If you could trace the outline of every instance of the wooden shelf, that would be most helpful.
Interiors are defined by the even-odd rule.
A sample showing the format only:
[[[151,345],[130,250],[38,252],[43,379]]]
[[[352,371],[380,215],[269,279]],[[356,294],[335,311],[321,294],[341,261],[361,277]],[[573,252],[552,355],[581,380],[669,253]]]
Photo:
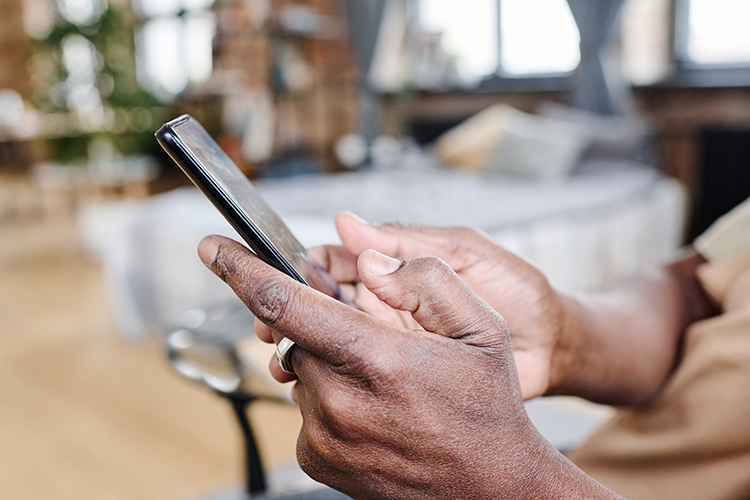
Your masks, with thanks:
[[[358,78],[343,18],[336,0],[274,0],[267,18],[259,21],[260,13],[252,11],[252,3],[237,1],[225,2],[215,7],[219,22],[214,43],[214,63],[217,79],[222,76],[231,78],[231,85],[217,84],[213,92],[226,92],[236,99],[238,90],[251,94],[268,94],[274,104],[276,128],[273,158],[281,158],[291,151],[306,151],[310,158],[328,171],[336,168],[333,158],[333,145],[338,138],[354,130],[357,110],[356,90]],[[281,17],[287,8],[300,6],[311,9],[317,14],[336,21],[337,29],[334,37],[319,37],[313,34],[291,32],[282,28]],[[309,78],[309,85],[296,85],[300,80],[287,80],[294,77],[295,71],[304,73],[298,78]],[[242,131],[226,130],[228,134],[242,135]],[[245,170],[252,171],[253,165],[243,165]]]

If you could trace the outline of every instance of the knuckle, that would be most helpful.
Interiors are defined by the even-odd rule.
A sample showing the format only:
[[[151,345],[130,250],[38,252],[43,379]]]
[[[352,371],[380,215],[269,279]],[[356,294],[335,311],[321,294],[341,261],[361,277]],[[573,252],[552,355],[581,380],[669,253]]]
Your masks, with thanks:
[[[324,400],[325,404],[324,411],[330,422],[337,423],[355,417],[358,410],[355,403],[360,391],[371,393],[388,390],[403,380],[403,374],[399,370],[399,366],[403,365],[400,350],[392,347],[400,345],[403,340],[394,338],[390,341],[376,341],[371,336],[364,334],[357,334],[347,344],[339,360],[331,366],[335,374],[348,382],[347,387],[346,398],[338,397],[334,394]]]
[[[366,355],[360,356],[355,363],[349,363],[349,367],[354,371],[353,376],[359,388],[369,393],[389,393],[395,387],[402,383],[404,374],[400,368],[404,364],[399,353],[387,348],[380,347],[366,351]],[[355,409],[351,406],[344,409],[344,414],[349,414]]]
[[[400,371],[398,370],[399,360],[397,356],[393,353],[380,350],[374,352],[367,360],[368,371],[372,382],[384,386],[386,382],[400,378]]]
[[[304,461],[309,470],[304,471],[309,474],[316,471],[321,465],[330,464],[339,456],[334,448],[333,441],[323,425],[319,423],[314,423],[306,422],[299,445],[298,453]]]
[[[254,312],[257,318],[267,325],[271,327],[279,322],[282,318],[292,299],[293,294],[289,286],[279,282],[275,281],[269,283],[265,283],[259,286],[253,295],[252,300]]]
[[[419,261],[419,270],[426,282],[427,281],[442,282],[450,277],[454,274],[451,268],[442,260],[436,257],[425,257],[417,260]]]
[[[505,318],[493,310],[476,328],[476,333],[485,332],[491,332],[491,336],[484,339],[483,346],[493,352],[503,354],[507,353],[507,349],[511,340],[510,329]]]
[[[216,275],[225,282],[232,279],[236,273],[237,269],[236,262],[237,257],[236,253],[232,251],[228,251],[225,245],[219,245],[219,249],[216,257],[212,265],[212,267]]]
[[[510,336],[510,329],[508,324],[505,318],[494,310],[492,316],[495,328],[504,336]]]
[[[357,424],[361,419],[359,418],[355,407],[349,399],[340,393],[339,395],[329,398],[325,401],[321,402],[320,413],[321,422],[330,430],[331,435],[342,441],[351,441],[361,434],[359,426]],[[330,451],[330,445],[325,449]]]
[[[340,353],[339,358],[332,366],[338,373],[347,374],[361,374],[364,363],[364,358],[367,347],[363,347],[365,342],[358,333],[356,334],[344,344],[340,344],[337,346]]]

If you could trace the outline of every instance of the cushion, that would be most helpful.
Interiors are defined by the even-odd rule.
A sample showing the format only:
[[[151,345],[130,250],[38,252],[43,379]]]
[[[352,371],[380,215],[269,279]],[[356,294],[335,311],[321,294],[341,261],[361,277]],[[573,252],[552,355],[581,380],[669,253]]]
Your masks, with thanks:
[[[535,111],[541,116],[574,126],[585,135],[589,143],[581,158],[582,163],[592,160],[622,160],[650,164],[654,162],[653,146],[654,130],[646,121],[633,116],[605,116],[578,109],[568,107],[552,102],[544,102]]]
[[[577,127],[554,119],[527,114],[506,105],[496,105],[482,111],[446,133],[437,140],[434,149],[437,156],[444,162],[473,171],[510,176],[545,182],[558,181],[567,177],[578,163],[579,158],[588,145],[586,134]]]

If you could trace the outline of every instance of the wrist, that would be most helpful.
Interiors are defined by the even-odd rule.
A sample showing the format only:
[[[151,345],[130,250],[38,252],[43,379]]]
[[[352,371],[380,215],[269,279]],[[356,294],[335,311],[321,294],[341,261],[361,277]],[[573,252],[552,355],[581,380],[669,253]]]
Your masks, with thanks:
[[[635,404],[646,401],[656,393],[663,383],[673,362],[671,352],[662,353],[652,344],[653,336],[640,336],[630,332],[648,332],[649,325],[641,322],[625,327],[642,303],[640,297],[635,303],[628,295],[611,293],[576,297],[562,296],[564,319],[559,338],[550,363],[550,385],[545,395],[563,395],[576,396],[598,403],[612,405]],[[666,328],[658,325],[652,329],[659,331]],[[666,360],[659,358],[659,352]]]
[[[509,482],[501,492],[496,491],[494,496],[489,496],[485,498],[552,499],[558,500],[582,498],[616,500],[622,498],[586,474],[558,451],[534,429],[535,438],[527,440],[524,444],[522,453],[515,454],[517,458],[512,465],[514,480]]]
[[[575,389],[580,383],[581,374],[586,371],[586,359],[584,355],[587,349],[585,340],[587,328],[584,318],[584,306],[578,299],[557,292],[557,297],[562,309],[562,317],[555,344],[551,355],[550,364],[549,383],[545,395],[571,395],[575,393]]]

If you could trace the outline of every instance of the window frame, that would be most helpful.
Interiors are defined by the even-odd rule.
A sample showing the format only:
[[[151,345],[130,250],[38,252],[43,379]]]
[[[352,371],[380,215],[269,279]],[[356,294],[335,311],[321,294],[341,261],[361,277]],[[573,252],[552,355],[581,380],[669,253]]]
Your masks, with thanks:
[[[670,26],[664,27],[670,31],[670,43],[669,52],[670,70],[668,75],[660,81],[647,84],[633,84],[632,88],[737,88],[750,87],[750,63],[724,64],[706,64],[694,63],[686,58],[689,15],[688,0],[670,0]],[[573,90],[575,83],[575,72],[568,73],[515,76],[502,75],[501,66],[501,36],[500,32],[501,20],[500,0],[497,0],[498,46],[498,66],[496,72],[480,81],[475,88],[453,88],[440,91],[423,89],[415,89],[421,93],[453,93],[457,94],[470,93],[518,92],[563,92]]]
[[[706,64],[690,61],[687,55],[687,48],[689,32],[689,4],[690,0],[670,0],[670,73],[664,80],[646,85],[635,85],[636,88],[669,88],[674,87],[683,88],[737,88],[750,86],[750,61],[746,63],[729,63]]]
[[[494,72],[479,80],[477,86],[465,88],[461,87],[450,88],[443,90],[432,90],[417,88],[418,92],[431,94],[435,93],[440,94],[453,93],[457,94],[472,93],[517,92],[560,92],[572,90],[574,86],[573,79],[575,71],[530,74],[513,76],[503,72],[501,54],[502,45],[501,22],[502,11],[500,3],[504,0],[495,0],[497,7],[496,11],[497,33],[497,66]],[[418,0],[413,0],[418,8]]]

